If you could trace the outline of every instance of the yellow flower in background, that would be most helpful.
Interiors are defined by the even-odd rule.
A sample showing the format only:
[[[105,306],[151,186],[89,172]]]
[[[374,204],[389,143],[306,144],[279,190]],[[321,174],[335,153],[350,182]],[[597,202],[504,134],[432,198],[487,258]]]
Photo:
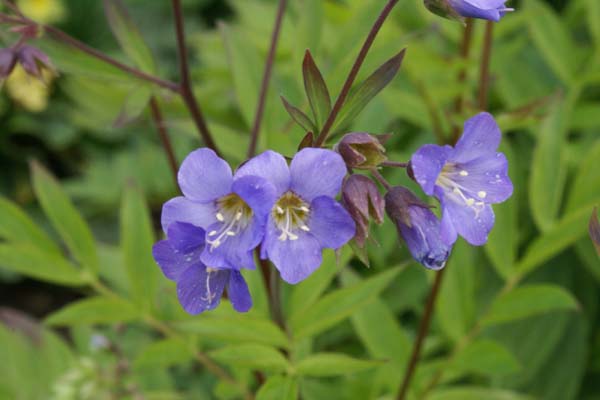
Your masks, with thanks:
[[[52,23],[60,21],[65,17],[66,11],[62,2],[62,0],[18,0],[18,6],[25,15],[38,22],[45,23]]]
[[[27,110],[33,112],[40,112],[46,109],[50,92],[50,85],[55,75],[49,70],[43,68],[42,73],[43,81],[27,74],[21,66],[17,64],[10,76],[6,79],[5,83],[8,95],[16,102],[23,106]]]

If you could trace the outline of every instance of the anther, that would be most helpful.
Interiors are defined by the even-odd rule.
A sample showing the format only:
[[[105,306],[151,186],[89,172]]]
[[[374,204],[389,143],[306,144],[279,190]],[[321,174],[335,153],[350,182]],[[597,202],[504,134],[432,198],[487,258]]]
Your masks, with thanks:
[[[459,174],[462,176],[467,176],[470,174],[465,170],[461,170]]]
[[[218,232],[216,230],[212,230],[214,231],[209,232],[208,236],[213,237],[211,236],[215,236]]]
[[[226,235],[231,236],[235,236],[236,234],[236,233],[232,231],[228,231],[227,230]]]
[[[238,211],[235,216],[235,219],[238,221],[242,218],[243,214],[242,215],[242,211]]]
[[[223,213],[222,215],[219,211],[216,215],[217,220],[221,222],[225,221],[224,220],[224,218]]]
[[[309,232],[310,230],[310,228],[308,226],[304,225],[302,225],[301,227],[300,225],[300,229],[304,231]]]
[[[283,208],[282,208],[279,206],[277,206],[276,209],[277,213],[280,214],[284,214],[284,212]]]
[[[465,201],[468,206],[472,206],[475,202],[476,201],[472,198],[469,198],[465,200]]]
[[[484,191],[479,191],[478,194],[479,197],[483,199],[484,198],[486,197],[487,193]]]
[[[207,273],[212,273],[217,271],[217,269],[209,267],[207,267],[206,270]]]
[[[309,213],[309,208],[305,206],[301,206],[300,209],[302,211],[307,213],[308,211]]]

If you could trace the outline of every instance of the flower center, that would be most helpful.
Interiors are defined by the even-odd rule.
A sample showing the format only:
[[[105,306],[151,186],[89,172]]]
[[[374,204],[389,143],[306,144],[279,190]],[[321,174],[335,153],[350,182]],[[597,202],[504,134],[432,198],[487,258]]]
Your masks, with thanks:
[[[309,205],[293,192],[288,191],[279,198],[272,210],[272,215],[277,228],[281,231],[281,235],[277,238],[282,241],[291,240],[298,240],[298,235],[293,231],[301,230],[309,233],[310,230],[306,223],[310,212]]]
[[[223,244],[229,237],[235,236],[247,226],[253,215],[251,208],[236,194],[232,193],[222,197],[217,202],[217,212],[215,216],[220,225],[218,229],[211,230],[207,235],[206,243],[210,246],[209,250],[211,251]]]
[[[459,203],[463,203],[468,207],[474,210],[476,217],[482,211],[485,204],[486,203],[482,201],[487,195],[486,191],[479,190],[476,195],[477,199],[468,193],[472,192],[459,183],[454,179],[458,176],[463,178],[469,176],[469,172],[464,169],[457,168],[457,165],[450,163],[446,163],[436,181],[437,185],[442,187],[453,194],[450,198]]]

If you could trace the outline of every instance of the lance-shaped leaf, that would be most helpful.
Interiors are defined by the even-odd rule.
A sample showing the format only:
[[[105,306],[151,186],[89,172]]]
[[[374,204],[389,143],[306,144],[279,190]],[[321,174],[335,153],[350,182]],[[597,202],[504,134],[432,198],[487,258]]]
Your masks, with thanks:
[[[342,128],[348,125],[366,106],[378,93],[390,83],[397,73],[402,63],[406,50],[404,49],[387,61],[381,66],[371,75],[364,81],[352,89],[338,116],[334,131],[338,128]]]
[[[152,88],[147,85],[142,85],[138,86],[135,86],[127,97],[119,114],[113,123],[113,127],[118,128],[123,127],[132,122],[139,117],[146,107],[152,95]]]
[[[120,0],[104,0],[104,7],[106,16],[112,31],[123,50],[132,61],[141,69],[151,73],[155,72],[156,68],[154,60],[151,52],[137,28],[129,16],[124,6]]]
[[[283,104],[291,118],[301,127],[306,131],[315,132],[317,131],[315,123],[302,111],[296,107],[292,105],[281,95],[281,99]]]
[[[331,101],[328,89],[321,73],[314,61],[309,51],[307,49],[303,62],[303,74],[305,90],[313,113],[314,118],[318,127],[321,127],[327,118],[331,110]]]
[[[590,237],[600,258],[600,223],[598,217],[597,207],[595,207],[592,213],[589,224],[589,231]]]

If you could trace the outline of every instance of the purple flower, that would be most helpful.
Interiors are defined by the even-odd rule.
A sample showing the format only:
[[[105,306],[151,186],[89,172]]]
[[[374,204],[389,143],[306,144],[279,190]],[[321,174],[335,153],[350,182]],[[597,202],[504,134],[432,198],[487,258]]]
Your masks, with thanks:
[[[369,237],[369,223],[372,218],[376,224],[382,224],[384,219],[385,207],[385,202],[376,185],[372,180],[363,175],[353,174],[344,180],[342,188],[342,203],[355,222],[356,226],[356,233],[354,239],[359,248],[364,248],[366,239]]]
[[[514,8],[507,8],[505,4],[508,0],[425,0],[424,3],[427,8],[434,13],[443,17],[459,20],[466,17],[483,19],[497,22],[503,17],[506,12],[514,11]]]
[[[269,213],[265,237],[261,247],[261,257],[270,259],[280,272],[283,279],[290,283],[297,283],[309,276],[322,263],[322,248],[337,249],[349,241],[355,234],[355,224],[348,212],[334,199],[340,189],[346,170],[344,162],[339,154],[330,150],[311,148],[305,148],[295,155],[289,168],[283,156],[273,151],[267,151],[250,160],[237,171],[236,176],[256,176],[266,178],[275,186],[277,199]]]
[[[508,174],[508,164],[504,154],[496,151],[501,138],[500,130],[492,116],[487,113],[481,113],[466,121],[463,134],[455,146],[424,145],[412,156],[410,164],[413,176],[427,195],[434,195],[440,200],[442,207],[442,238],[446,244],[453,244],[458,234],[474,245],[482,245],[486,243],[488,235],[494,224],[494,214],[490,204],[502,202],[512,195],[513,186]]]
[[[0,50],[0,80],[8,77],[11,73],[16,65],[17,59],[14,49],[10,48],[4,48]]]
[[[440,235],[441,229],[440,222],[427,205],[423,203],[409,190],[403,187],[393,187],[385,196],[385,205],[387,214],[395,224],[399,234],[404,239],[410,252],[415,260],[430,269],[437,270],[443,268],[450,253],[452,245],[443,242]]]
[[[236,270],[212,268],[207,266],[201,262],[201,255],[205,247],[205,230],[188,223],[174,222],[168,226],[168,239],[157,242],[153,247],[153,256],[167,278],[176,282],[178,299],[186,312],[195,315],[207,310],[214,309],[220,302],[225,286],[231,302],[235,310],[239,312],[247,312],[252,306],[252,300],[245,281],[240,272]]]
[[[255,269],[252,250],[259,245],[263,238],[267,216],[275,200],[275,189],[266,179],[255,176],[233,176],[229,165],[209,149],[203,148],[190,153],[183,162],[178,173],[178,181],[184,196],[172,199],[163,206],[161,218],[163,229],[167,234],[170,225],[175,222],[185,222],[204,229],[206,245],[200,255],[200,262],[212,268],[223,268],[237,270],[241,268]]]

